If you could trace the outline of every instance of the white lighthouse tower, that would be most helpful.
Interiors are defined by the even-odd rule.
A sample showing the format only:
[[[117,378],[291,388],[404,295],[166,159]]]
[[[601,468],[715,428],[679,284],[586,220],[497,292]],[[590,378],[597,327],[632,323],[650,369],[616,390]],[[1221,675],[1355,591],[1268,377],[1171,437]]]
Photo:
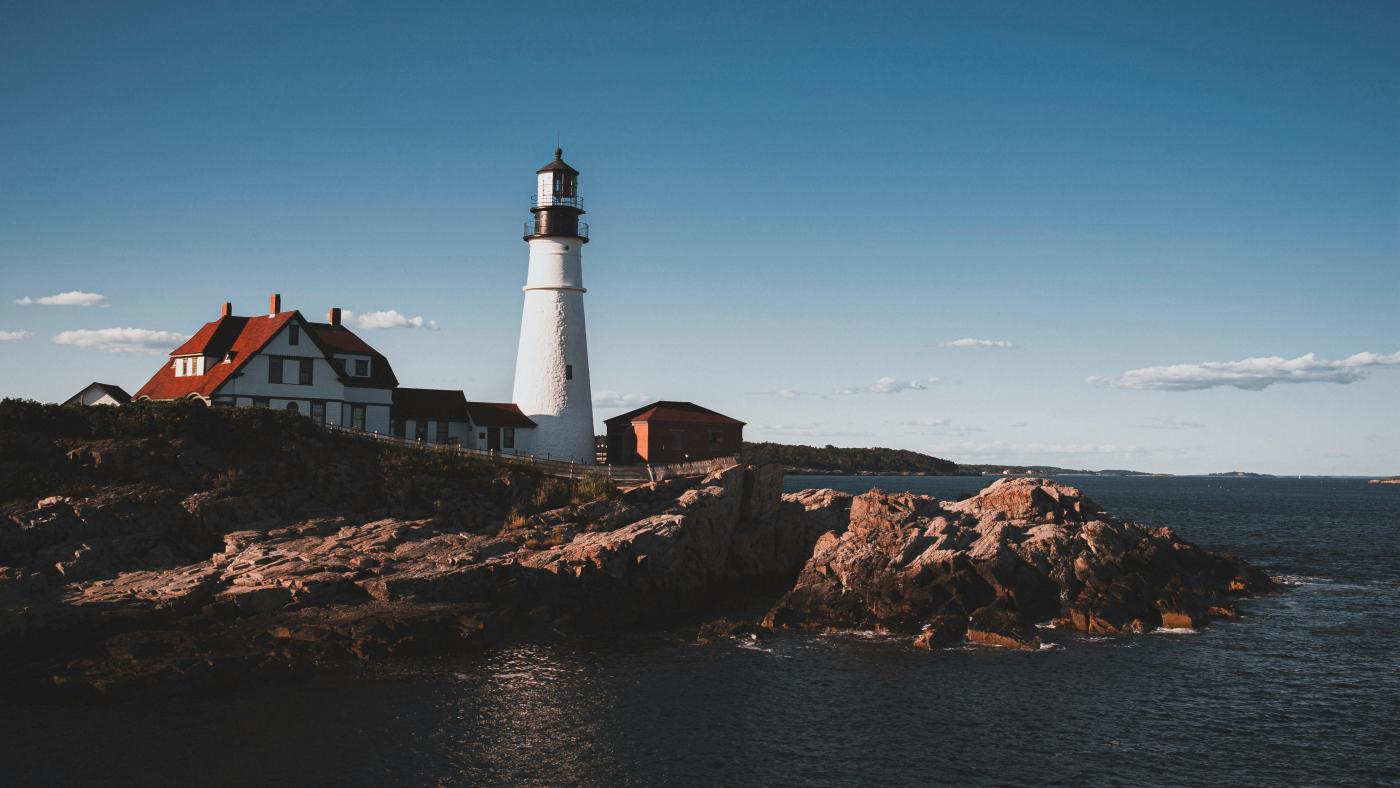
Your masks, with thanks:
[[[537,171],[537,187],[531,210],[534,218],[525,224],[524,238],[529,246],[529,264],[512,399],[536,424],[532,453],[591,465],[596,459],[584,309],[581,249],[588,241],[588,225],[578,220],[583,212],[577,190],[578,172],[563,161],[561,149],[556,148],[554,161]]]

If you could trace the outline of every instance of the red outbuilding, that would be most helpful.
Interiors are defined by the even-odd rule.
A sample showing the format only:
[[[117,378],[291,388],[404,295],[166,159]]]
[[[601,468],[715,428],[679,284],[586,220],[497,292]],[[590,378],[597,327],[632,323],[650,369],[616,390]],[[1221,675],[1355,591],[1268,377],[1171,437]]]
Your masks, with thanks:
[[[742,431],[745,423],[690,402],[660,401],[605,420],[607,431],[607,462],[612,465],[661,464],[684,462],[739,455],[742,444]]]

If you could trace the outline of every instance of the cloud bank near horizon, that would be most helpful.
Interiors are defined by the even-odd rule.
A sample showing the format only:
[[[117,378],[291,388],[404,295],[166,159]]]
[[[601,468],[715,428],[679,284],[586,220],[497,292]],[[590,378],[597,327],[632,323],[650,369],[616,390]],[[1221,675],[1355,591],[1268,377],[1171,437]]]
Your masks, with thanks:
[[[605,389],[601,389],[593,393],[592,403],[594,407],[605,408],[616,408],[635,407],[645,404],[649,401],[649,397],[643,393],[626,393]]]
[[[1376,367],[1400,365],[1400,351],[1389,355],[1361,352],[1340,360],[1319,359],[1313,352],[1291,359],[1276,357],[1254,357],[1235,361],[1192,363],[1140,368],[1128,371],[1117,377],[1092,376],[1086,379],[1088,383],[1122,389],[1164,391],[1192,391],[1220,387],[1229,387],[1256,392],[1274,384],[1322,382],[1348,384],[1366,379],[1366,370]]]
[[[110,352],[153,355],[165,353],[189,337],[176,332],[133,328],[115,328],[85,329],[63,331],[51,338],[54,343]]]
[[[14,341],[26,339],[33,336],[32,332],[25,330],[17,330],[13,331],[0,331],[0,341]]]
[[[103,294],[74,290],[47,296],[36,297],[25,296],[15,300],[14,304],[23,305],[79,306],[87,307],[108,305],[108,298]]]

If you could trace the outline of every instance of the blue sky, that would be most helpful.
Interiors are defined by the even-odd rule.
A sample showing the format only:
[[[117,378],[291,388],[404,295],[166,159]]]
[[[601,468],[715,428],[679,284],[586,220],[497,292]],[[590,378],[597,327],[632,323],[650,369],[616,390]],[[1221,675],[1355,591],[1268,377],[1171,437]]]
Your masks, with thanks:
[[[0,3],[0,365],[0,393],[57,401],[95,378],[137,389],[162,358],[112,347],[157,347],[213,318],[224,299],[245,315],[263,310],[270,291],[317,320],[334,304],[362,314],[388,310],[438,325],[364,330],[408,385],[463,388],[474,399],[509,399],[527,254],[519,236],[536,170],[560,140],[580,176],[594,237],[585,252],[592,373],[600,420],[643,398],[691,399],[748,421],[749,439],[905,447],[968,462],[1043,463],[1181,472],[1400,473],[1400,46],[1400,8],[1391,3],[700,4]],[[72,291],[103,296],[91,306],[36,303]],[[945,346],[961,338],[1011,343],[1013,347]],[[67,334],[118,327],[169,334]]]

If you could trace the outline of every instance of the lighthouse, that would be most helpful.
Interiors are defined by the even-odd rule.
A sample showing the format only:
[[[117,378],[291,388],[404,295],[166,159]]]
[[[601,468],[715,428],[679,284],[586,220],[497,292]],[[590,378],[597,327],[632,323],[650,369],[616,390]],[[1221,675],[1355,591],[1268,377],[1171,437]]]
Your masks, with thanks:
[[[524,238],[529,248],[529,261],[512,399],[536,425],[533,454],[588,464],[594,463],[595,446],[583,297],[585,291],[582,274],[581,249],[588,241],[588,225],[579,220],[584,211],[577,190],[578,172],[562,160],[562,149],[556,148],[554,160],[537,171],[536,189],[531,208],[533,218],[525,224]]]

